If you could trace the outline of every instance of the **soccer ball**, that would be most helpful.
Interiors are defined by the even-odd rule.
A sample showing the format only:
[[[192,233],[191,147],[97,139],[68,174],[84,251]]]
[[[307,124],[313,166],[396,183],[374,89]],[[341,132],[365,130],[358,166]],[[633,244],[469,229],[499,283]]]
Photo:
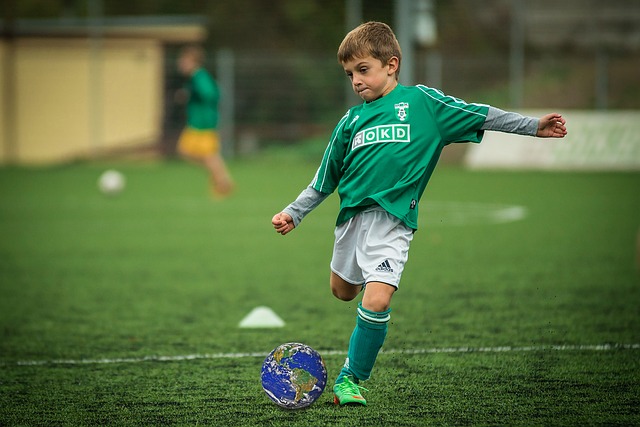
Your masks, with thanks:
[[[118,171],[114,170],[107,170],[100,176],[98,182],[98,186],[101,192],[108,195],[115,195],[119,193],[124,189],[125,185],[125,178],[123,174]]]
[[[269,398],[278,405],[287,409],[300,409],[308,406],[318,399],[324,390],[327,380],[327,373],[325,364],[319,353],[312,348],[304,344],[293,342],[289,342],[276,347],[264,360],[261,373],[262,387]]]

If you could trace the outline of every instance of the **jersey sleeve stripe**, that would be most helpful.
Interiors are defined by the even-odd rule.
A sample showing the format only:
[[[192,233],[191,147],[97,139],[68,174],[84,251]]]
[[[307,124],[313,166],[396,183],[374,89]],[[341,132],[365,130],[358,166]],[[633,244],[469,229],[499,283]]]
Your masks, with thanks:
[[[449,96],[443,94],[442,99],[435,97],[430,92],[429,94],[430,90],[436,91],[435,90],[422,85],[416,86],[426,95],[436,101],[441,103],[447,107],[457,109],[486,118],[486,114],[479,112],[473,111],[454,105],[448,103],[443,101],[444,97],[452,100],[459,104],[481,106],[485,106],[487,105],[472,103],[467,103],[459,99]]]
[[[329,164],[334,146],[340,132],[344,126],[349,116],[349,112],[347,112],[342,118],[336,127],[334,133],[330,142],[325,151],[322,162],[316,173],[311,185],[319,191],[323,192],[324,184],[329,168]],[[319,187],[320,188],[316,187],[319,177],[319,173],[324,168],[322,180]]]

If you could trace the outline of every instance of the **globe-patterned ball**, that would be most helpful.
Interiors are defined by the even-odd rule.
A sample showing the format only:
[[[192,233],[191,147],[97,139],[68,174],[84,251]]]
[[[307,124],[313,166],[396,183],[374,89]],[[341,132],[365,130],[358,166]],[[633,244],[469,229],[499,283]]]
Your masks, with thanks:
[[[261,373],[262,387],[269,398],[278,405],[287,409],[298,409],[307,407],[319,398],[324,390],[327,380],[327,373],[325,364],[319,353],[312,348],[302,343],[291,342],[280,345],[273,350],[264,360]]]

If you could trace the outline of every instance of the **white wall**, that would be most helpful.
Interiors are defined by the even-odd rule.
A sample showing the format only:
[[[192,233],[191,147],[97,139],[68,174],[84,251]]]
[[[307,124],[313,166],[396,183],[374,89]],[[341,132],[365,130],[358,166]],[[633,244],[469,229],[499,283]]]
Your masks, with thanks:
[[[603,112],[581,111],[561,111],[567,122],[568,135],[562,139],[543,139],[493,132],[486,132],[482,144],[469,144],[464,161],[465,165],[471,168],[502,168],[594,170],[640,170],[640,111],[617,111]],[[545,113],[540,111],[529,111],[522,114],[538,117]]]

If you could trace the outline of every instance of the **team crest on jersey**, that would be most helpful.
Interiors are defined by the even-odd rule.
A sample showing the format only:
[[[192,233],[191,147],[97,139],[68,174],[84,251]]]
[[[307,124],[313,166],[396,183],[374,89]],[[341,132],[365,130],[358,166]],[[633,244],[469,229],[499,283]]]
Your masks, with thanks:
[[[394,106],[396,113],[397,118],[401,121],[403,121],[407,120],[408,116],[409,103],[407,102],[401,102],[399,103],[394,105]]]

